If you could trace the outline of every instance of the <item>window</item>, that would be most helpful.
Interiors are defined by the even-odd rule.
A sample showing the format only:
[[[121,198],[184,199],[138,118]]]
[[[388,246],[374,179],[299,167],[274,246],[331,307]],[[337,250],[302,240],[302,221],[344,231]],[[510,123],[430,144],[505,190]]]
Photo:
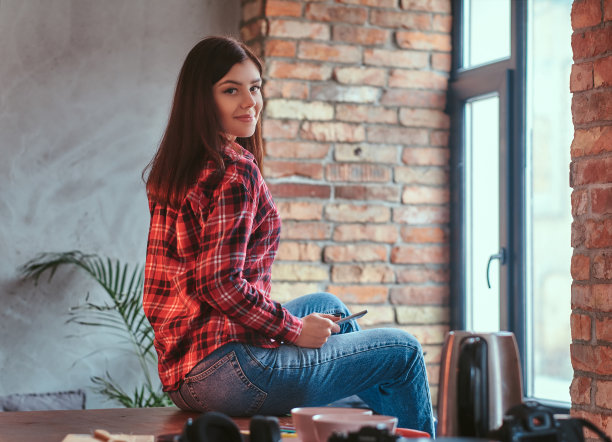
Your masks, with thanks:
[[[452,328],[482,331],[510,330],[515,334],[521,355],[526,396],[567,406],[572,373],[569,354],[570,334],[570,236],[571,215],[568,179],[569,150],[572,134],[569,82],[571,64],[570,23],[571,0],[453,0],[454,34],[453,68],[449,90],[449,111],[451,115],[452,257],[451,261],[452,309]]]

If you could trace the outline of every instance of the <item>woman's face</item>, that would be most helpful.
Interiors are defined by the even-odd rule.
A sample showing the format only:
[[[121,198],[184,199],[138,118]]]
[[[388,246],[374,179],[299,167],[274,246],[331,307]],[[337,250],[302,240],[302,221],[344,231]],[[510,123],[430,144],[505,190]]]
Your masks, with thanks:
[[[248,59],[240,63],[233,65],[226,75],[213,85],[213,96],[225,134],[232,142],[237,137],[250,137],[255,131],[263,104],[261,89],[262,82],[258,68],[252,60]]]

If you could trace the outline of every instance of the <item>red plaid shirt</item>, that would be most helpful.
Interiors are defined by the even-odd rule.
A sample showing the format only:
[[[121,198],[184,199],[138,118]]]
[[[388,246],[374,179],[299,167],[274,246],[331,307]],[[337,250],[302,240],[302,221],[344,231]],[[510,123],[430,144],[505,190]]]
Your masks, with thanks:
[[[158,356],[159,375],[165,391],[177,390],[184,377],[200,360],[224,344],[235,341],[270,348],[278,347],[282,341],[293,343],[302,330],[302,322],[270,298],[271,267],[278,247],[280,224],[278,212],[253,157],[249,152],[234,144],[243,154],[238,154],[230,147],[225,148],[226,172],[222,179],[215,178],[213,163],[203,170],[198,181],[188,193],[179,210],[149,200],[151,218],[147,249],[143,303],[144,311],[155,332],[155,346]]]

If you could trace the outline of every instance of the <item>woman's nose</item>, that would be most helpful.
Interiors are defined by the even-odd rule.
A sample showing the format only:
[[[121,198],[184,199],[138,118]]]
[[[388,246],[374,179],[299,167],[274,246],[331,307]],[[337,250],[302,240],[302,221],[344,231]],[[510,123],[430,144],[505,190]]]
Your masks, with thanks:
[[[256,100],[255,99],[251,94],[249,91],[248,95],[247,93],[244,99],[243,97],[242,106],[244,108],[248,108],[252,107],[256,104]]]

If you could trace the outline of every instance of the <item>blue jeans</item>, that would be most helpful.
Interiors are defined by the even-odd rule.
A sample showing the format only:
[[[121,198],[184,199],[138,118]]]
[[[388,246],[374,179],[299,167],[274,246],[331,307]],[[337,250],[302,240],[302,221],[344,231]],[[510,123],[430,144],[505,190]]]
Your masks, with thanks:
[[[287,344],[274,349],[266,349],[238,343],[230,343],[216,350],[197,364],[185,378],[178,391],[170,392],[170,396],[178,407],[188,410],[223,412],[231,416],[272,415],[284,415],[297,406],[323,406],[340,399],[356,394],[376,413],[398,417],[398,426],[425,431],[434,436],[434,424],[429,387],[421,346],[413,336],[401,330],[390,328],[361,330],[355,321],[349,321],[341,325],[340,333],[332,335],[320,349],[303,348]],[[283,305],[294,315],[302,317],[315,312],[346,316],[350,311],[337,297],[327,293],[316,293],[295,299]]]

